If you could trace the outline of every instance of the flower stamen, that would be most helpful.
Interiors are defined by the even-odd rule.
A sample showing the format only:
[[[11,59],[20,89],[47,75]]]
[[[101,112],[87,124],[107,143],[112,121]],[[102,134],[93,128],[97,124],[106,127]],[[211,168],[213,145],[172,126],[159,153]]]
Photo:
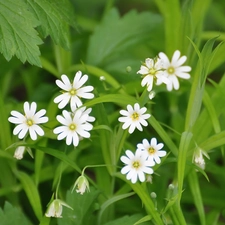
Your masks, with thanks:
[[[149,154],[153,154],[157,151],[152,147],[149,147],[148,150]]]
[[[134,161],[132,165],[133,165],[133,168],[138,169],[140,167],[140,163],[138,161]]]
[[[136,112],[134,112],[131,116],[132,120],[134,121],[139,119],[139,114]]]
[[[32,119],[27,119],[26,123],[27,123],[28,126],[32,126],[34,123]]]
[[[174,67],[169,67],[167,70],[168,74],[174,74],[175,70]]]
[[[76,129],[76,125],[74,124],[70,124],[69,129],[73,131]]]
[[[77,94],[77,93],[76,89],[71,89],[69,92],[71,96],[73,96]]]

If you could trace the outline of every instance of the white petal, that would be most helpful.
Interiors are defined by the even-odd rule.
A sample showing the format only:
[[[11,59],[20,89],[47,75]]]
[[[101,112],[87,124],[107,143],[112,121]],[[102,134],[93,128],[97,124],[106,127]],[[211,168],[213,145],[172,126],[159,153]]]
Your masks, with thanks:
[[[183,56],[176,62],[175,66],[178,67],[179,67],[184,64],[184,63],[187,59],[187,57],[185,56]]]
[[[76,132],[75,134],[74,132],[73,137],[73,144],[75,147],[78,146],[79,142],[79,138]]]
[[[37,106],[36,102],[32,102],[30,108],[30,115],[26,114],[28,117],[33,117],[34,116],[36,112]]]
[[[26,124],[23,123],[18,125],[14,128],[13,133],[15,135],[16,135],[22,130],[26,130],[27,133],[28,127]]]
[[[179,82],[177,77],[172,75],[171,74],[171,78],[170,78],[172,82],[174,89],[177,90],[179,89]]]
[[[67,132],[68,128],[65,126],[58,126],[60,127],[56,127],[53,131],[54,134],[65,133],[67,136]]]
[[[134,157],[134,153],[130,150],[126,150],[125,154],[127,155],[129,159],[133,159]]]
[[[161,151],[157,151],[159,152],[157,153],[159,157],[164,157],[166,155],[166,151],[160,150]]]
[[[145,61],[146,66],[149,68],[153,68],[154,66],[154,60],[150,58],[147,58]]]
[[[34,124],[31,128],[35,130],[34,131],[40,136],[43,136],[44,134],[44,133],[43,129],[39,126]]]
[[[137,181],[137,173],[134,173],[131,178],[131,182],[134,183],[138,182]]]
[[[76,82],[73,82],[73,86],[75,89],[79,89],[88,79],[88,76],[87,75],[83,75],[79,80],[77,83],[75,78],[74,81]]]
[[[56,82],[57,86],[61,88],[63,90],[67,91],[71,90],[72,86],[70,81],[68,77],[64,74],[61,76],[62,81],[60,80],[56,80]]]
[[[82,72],[80,71],[78,71],[75,75],[74,77],[73,84],[74,85],[80,82],[78,81],[80,80],[82,76]]]
[[[122,174],[126,174],[130,171],[130,167],[128,166],[126,166],[122,168],[121,171]]]
[[[18,135],[19,140],[20,139],[23,139],[25,136],[28,130],[28,127],[26,126],[25,125]],[[18,126],[20,126],[19,124]],[[14,128],[14,130],[15,130],[15,129]]]
[[[134,124],[131,124],[128,131],[131,135],[133,133],[136,127]]]
[[[159,54],[159,58],[160,58],[163,64],[163,68],[165,68],[165,69],[169,67],[170,66],[170,62],[168,58],[165,53],[161,52]]]
[[[177,62],[180,56],[180,51],[178,50],[176,50],[173,55],[172,58],[171,63],[172,65],[176,65]]]
[[[153,174],[154,172],[152,168],[146,167],[143,169],[143,173],[144,172],[148,174]]]
[[[70,132],[70,134],[69,132],[66,138],[66,144],[69,145],[72,143],[73,139],[73,135],[77,133],[75,131],[74,134]]]
[[[142,182],[146,181],[145,180],[145,176],[143,172],[141,170],[138,174],[139,180]]]
[[[124,163],[127,164],[129,164],[130,160],[129,158],[125,156],[121,156],[120,160]]]
[[[176,77],[177,76],[183,79],[189,79],[190,78],[190,74],[186,73],[178,72],[180,73],[176,73]]]
[[[36,140],[37,139],[37,135],[34,128],[33,130],[31,126],[29,129],[29,133],[32,140]]]

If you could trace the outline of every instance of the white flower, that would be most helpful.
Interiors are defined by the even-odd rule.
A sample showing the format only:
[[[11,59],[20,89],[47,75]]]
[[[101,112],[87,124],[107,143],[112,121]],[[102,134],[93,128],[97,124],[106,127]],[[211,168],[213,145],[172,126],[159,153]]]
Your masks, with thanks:
[[[155,96],[156,95],[155,91],[150,91],[149,94],[149,99],[152,100]]]
[[[195,152],[194,151],[193,159],[194,163],[202,169],[204,170],[205,168],[205,161],[203,155],[209,159],[209,158],[208,154],[198,147],[197,148]]]
[[[127,111],[125,110],[120,110],[120,114],[124,116],[123,117],[119,117],[119,121],[124,123],[122,127],[123,129],[127,129],[129,126],[129,130],[128,131],[130,134],[134,132],[135,128],[136,128],[141,131],[143,131],[143,129],[141,125],[146,126],[149,124],[145,121],[152,115],[148,114],[144,114],[147,110],[147,108],[145,107],[140,108],[140,105],[137,103],[135,103],[134,108],[130,105],[127,105]]]
[[[62,213],[63,207],[61,206],[67,206],[65,207],[72,209],[72,210],[74,209],[61,200],[57,199],[56,199],[52,201],[47,210],[45,214],[46,217],[51,217],[62,218]]]
[[[92,110],[87,109],[86,111],[85,108],[81,108],[76,110],[76,111],[72,113],[65,110],[63,110],[63,116],[57,115],[57,120],[64,126],[60,126],[54,129],[53,132],[58,135],[57,139],[60,140],[66,138],[66,145],[70,145],[72,142],[74,146],[78,146],[80,137],[88,138],[91,136],[90,135],[89,131],[93,129],[93,125],[88,122],[92,122],[96,119],[93,117],[89,116],[90,111]]]
[[[54,102],[57,103],[60,109],[64,108],[70,101],[70,106],[72,111],[81,106],[82,106],[82,102],[80,98],[90,99],[94,98],[94,94],[90,93],[94,89],[93,86],[86,86],[82,87],[84,84],[88,79],[88,75],[86,75],[86,74],[82,76],[82,72],[78,71],[75,75],[73,82],[71,83],[68,77],[64,74],[61,77],[62,81],[60,80],[56,80],[56,84],[63,90],[63,94],[62,94],[58,96],[54,99]]]
[[[184,79],[189,79],[191,74],[187,73],[191,71],[191,67],[189,66],[182,66],[187,59],[187,57],[185,56],[180,57],[180,53],[181,54],[179,50],[176,50],[173,55],[171,62],[168,58],[165,53],[160,52],[159,54],[159,58],[161,59],[163,63],[163,67],[165,75],[166,75],[171,82],[167,83],[167,90],[170,91],[174,88],[176,90],[180,89],[179,88],[179,84],[178,77]]]
[[[21,146],[17,147],[14,153],[14,158],[19,159],[17,160],[21,160],[23,157],[26,147],[24,146]]]
[[[147,86],[147,90],[150,91],[151,91],[153,87],[153,85],[154,81],[157,85],[162,83],[166,83],[170,82],[166,76],[164,76],[164,74],[162,70],[162,61],[158,58],[157,58],[154,60],[150,58],[147,58],[145,61],[144,65],[142,65],[140,69],[137,73],[143,75],[143,78],[141,84],[143,88],[146,84]]]
[[[28,102],[24,102],[24,111],[25,115],[24,115],[17,111],[11,111],[11,115],[13,116],[8,118],[9,122],[16,124],[19,124],[14,128],[13,133],[14,135],[18,135],[18,139],[23,139],[28,131],[32,140],[36,140],[37,138],[37,134],[41,136],[45,135],[44,134],[44,132],[41,127],[36,124],[40,124],[45,123],[48,121],[48,117],[44,116],[46,114],[46,110],[44,109],[41,110],[36,113],[37,105],[35,102],[32,102],[30,106]]]
[[[163,143],[158,143],[157,145],[157,140],[156,138],[152,138],[149,143],[147,139],[143,139],[142,143],[137,145],[137,149],[145,151],[148,155],[148,159],[153,160],[158,164],[161,162],[160,157],[164,157],[166,155],[166,151],[162,150],[160,149],[162,149],[164,145]]]
[[[76,186],[77,186],[76,192],[81,194],[82,196],[83,194],[86,190],[89,191],[90,191],[89,188],[89,183],[87,179],[84,175],[81,175],[76,181],[73,187],[72,191],[72,193]]]
[[[153,174],[153,169],[149,167],[151,167],[155,165],[154,161],[148,160],[147,159],[148,155],[144,152],[138,149],[137,149],[135,153],[135,154],[131,151],[130,150],[126,150],[126,156],[121,156],[120,160],[124,163],[127,164],[121,169],[121,173],[123,174],[127,174],[126,177],[127,180],[131,180],[132,183],[136,183],[138,179],[142,182],[144,182],[146,178],[145,177],[145,173],[148,174]]]

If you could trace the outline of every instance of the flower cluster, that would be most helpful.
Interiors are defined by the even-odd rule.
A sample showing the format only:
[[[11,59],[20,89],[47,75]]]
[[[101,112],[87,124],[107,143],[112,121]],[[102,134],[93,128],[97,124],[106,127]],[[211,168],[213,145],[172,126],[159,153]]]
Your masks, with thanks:
[[[144,87],[146,84],[148,92],[152,91],[154,82],[157,85],[161,85],[162,83],[166,84],[167,88],[168,91],[172,91],[173,89],[178,90],[179,88],[179,82],[178,77],[184,79],[189,79],[191,74],[187,73],[191,71],[191,67],[189,66],[182,66],[188,58],[185,56],[181,56],[180,50],[176,50],[173,55],[171,61],[169,59],[165,53],[161,52],[158,55],[155,59],[147,58],[145,62],[137,73],[142,75],[143,78],[141,84]]]
[[[62,80],[56,80],[56,84],[63,90],[63,93],[55,98],[53,102],[58,103],[58,107],[61,109],[65,107],[70,102],[70,111],[64,110],[62,111],[63,116],[59,115],[56,117],[58,121],[62,126],[57,127],[52,131],[59,136],[57,136],[58,141],[66,138],[66,144],[71,146],[72,142],[75,147],[78,146],[80,139],[85,138],[91,137],[89,131],[92,130],[93,126],[90,122],[94,122],[95,118],[89,115],[93,109],[90,108],[86,109],[83,105],[81,98],[90,99],[94,98],[94,94],[89,92],[94,90],[93,86],[83,86],[88,79],[88,75],[82,75],[82,71],[78,71],[75,75],[72,84],[68,78],[64,73],[61,77]]]
[[[129,150],[125,151],[126,156],[121,156],[120,160],[126,165],[121,169],[121,173],[126,175],[127,180],[131,180],[132,183],[136,183],[138,179],[143,183],[146,179],[145,174],[153,174],[153,171],[154,172],[152,168],[155,164],[155,163],[159,164],[161,162],[160,157],[162,157],[166,155],[166,151],[162,150],[163,146],[162,142],[157,144],[157,138],[152,138],[149,143],[147,139],[143,139],[142,143],[137,145],[137,148],[135,153]]]
[[[190,75],[191,67],[187,66],[182,66],[188,58],[185,56],[181,56],[180,50],[176,50],[173,55],[171,60],[171,62],[164,52],[160,52],[157,57],[153,59],[149,58],[146,59],[144,64],[140,68],[137,74],[141,74],[143,79],[142,78],[141,85],[142,87],[147,86],[147,90],[149,93],[149,98],[151,99],[155,97],[155,93],[156,92],[152,91],[154,82],[157,85],[166,84],[168,91],[177,90],[179,89],[179,82],[178,78],[189,79]],[[142,143],[138,144],[137,148],[135,153],[129,150],[125,151],[126,156],[121,156],[121,161],[126,165],[122,168],[121,173],[126,174],[126,178],[132,182],[132,183],[136,183],[138,178],[141,182],[146,181],[145,174],[152,174],[154,169],[150,168],[156,164],[162,163],[160,158],[166,155],[166,151],[162,150],[164,145],[161,143],[157,143],[157,138],[152,138],[149,143],[147,139],[143,139]],[[143,131],[142,126],[146,126],[148,125],[146,120],[152,116],[146,112],[148,108],[144,107],[141,108],[139,104],[135,103],[133,108],[131,105],[127,105],[127,110],[120,110],[120,114],[123,115],[118,120],[123,123],[122,128],[125,129],[129,128],[128,131],[131,135],[137,127],[138,131]]]
[[[87,99],[91,99],[95,96],[91,92],[94,88],[91,86],[83,86],[88,79],[87,75],[82,75],[81,71],[78,71],[75,75],[72,83],[70,83],[69,79],[64,73],[61,77],[62,80],[56,80],[56,84],[63,90],[63,93],[55,98],[53,102],[58,103],[58,107],[61,109],[65,107],[70,102],[71,111],[63,110],[62,115],[63,116],[59,115],[55,118],[63,125],[54,129],[53,132],[58,135],[57,138],[59,140],[66,138],[66,144],[69,145],[73,143],[74,146],[78,146],[80,138],[90,138],[90,131],[94,126],[90,123],[95,121],[95,118],[89,115],[93,109],[90,108],[86,109],[83,105],[81,98]],[[18,136],[19,139],[25,139],[28,132],[32,140],[37,140],[37,136],[44,136],[44,130],[38,125],[48,122],[48,117],[44,115],[46,114],[46,110],[44,109],[37,111],[37,102],[28,103],[30,102],[25,102],[23,107],[24,109],[24,114],[14,110],[11,111],[11,116],[8,118],[9,122],[16,124],[16,126],[13,131],[13,134]],[[14,156],[17,159],[22,159],[26,149],[32,156],[32,154],[29,148],[21,145],[16,148]]]

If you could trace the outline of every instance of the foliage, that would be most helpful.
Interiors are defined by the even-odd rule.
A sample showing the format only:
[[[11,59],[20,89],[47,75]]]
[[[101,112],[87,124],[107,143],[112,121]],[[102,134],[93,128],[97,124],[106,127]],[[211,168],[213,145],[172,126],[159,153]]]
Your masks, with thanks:
[[[2,225],[14,224],[21,225],[37,224],[44,225],[85,224],[108,225],[121,224],[125,225],[148,224],[200,225],[224,224],[225,218],[224,209],[225,161],[224,157],[225,133],[225,81],[224,74],[225,50],[224,1],[198,0],[200,1],[178,0],[130,1],[40,0],[0,1],[0,58],[1,64],[0,91],[0,220]],[[59,124],[55,117],[63,113],[53,101],[60,91],[55,83],[65,73],[72,82],[77,70],[88,75],[87,85],[94,86],[94,99],[81,99],[85,107],[92,108],[91,116],[95,116],[95,121],[89,122],[93,127],[90,138],[80,138],[78,146],[66,145],[65,140],[58,140],[53,131]],[[137,74],[147,57],[156,60],[156,56],[162,51],[170,58],[177,49],[188,58],[184,66],[191,66],[190,79],[179,79],[180,85],[179,90],[167,91],[166,85],[154,85],[153,89],[155,97],[151,100],[146,86],[141,87],[141,78],[146,75]],[[154,174],[145,177],[146,181],[133,183],[120,172],[124,165],[120,159],[129,148],[133,153],[144,138],[149,140],[154,137],[164,145],[163,149],[168,153],[153,168]],[[22,113],[24,101],[37,102],[38,110],[46,109],[49,121],[42,126],[45,134],[34,141],[27,135],[23,141],[13,134],[14,125],[9,123],[8,119],[13,109]],[[148,110],[145,112],[152,115],[146,120],[149,126],[143,127],[143,132],[136,129],[133,133],[129,133],[118,120],[121,110],[127,110],[127,104],[134,106],[135,102]],[[59,199],[62,207],[62,218],[47,218],[45,213],[53,199]],[[85,187],[72,187],[82,174],[88,181],[90,187],[77,193],[76,189]],[[26,150],[21,160],[14,159],[13,155],[18,146],[24,146]],[[200,165],[195,160],[198,154],[203,157],[204,163]],[[60,207],[54,209],[60,213]],[[64,109],[69,110],[69,105]]]

